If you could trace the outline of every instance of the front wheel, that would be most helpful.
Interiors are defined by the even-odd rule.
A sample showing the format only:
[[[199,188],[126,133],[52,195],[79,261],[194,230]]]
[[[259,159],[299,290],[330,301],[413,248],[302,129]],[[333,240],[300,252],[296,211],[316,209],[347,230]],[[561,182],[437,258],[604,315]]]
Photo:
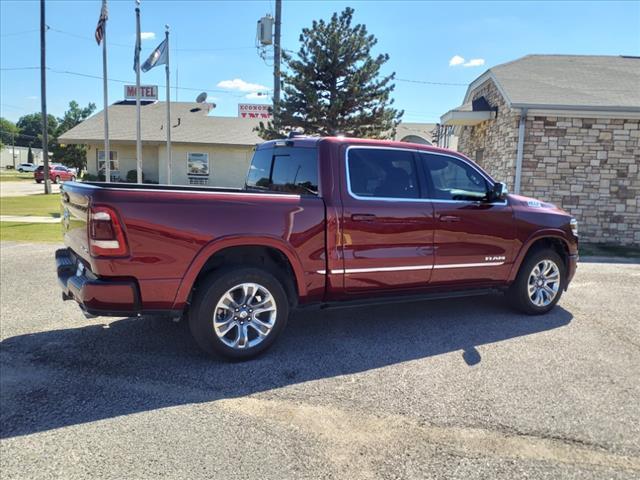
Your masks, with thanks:
[[[24,173],[24,169],[21,168],[19,169],[18,170],[19,173]]]
[[[256,356],[271,346],[286,324],[289,312],[289,305],[285,291],[280,282],[268,271],[257,268],[229,268],[214,273],[205,278],[197,288],[189,314],[189,323],[192,334],[197,343],[205,352],[235,359],[246,359]]]
[[[521,266],[517,276],[508,293],[510,303],[517,309],[527,314],[534,315],[548,313],[558,302],[563,292],[565,277],[565,265],[562,258],[553,249],[544,249],[533,253],[527,257]]]
[[[76,181],[76,176],[71,176],[69,181],[74,182]]]
[[[41,184],[43,181],[44,180],[36,179],[36,183]]]

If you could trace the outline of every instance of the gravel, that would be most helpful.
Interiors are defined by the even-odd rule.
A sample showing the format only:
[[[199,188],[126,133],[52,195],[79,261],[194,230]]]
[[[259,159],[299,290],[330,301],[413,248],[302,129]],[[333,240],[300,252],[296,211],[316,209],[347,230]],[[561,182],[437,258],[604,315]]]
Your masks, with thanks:
[[[61,301],[53,266],[53,246],[1,243],[0,398],[0,469],[3,478],[191,478],[223,479],[498,478],[639,478],[640,466],[640,264],[583,263],[559,306],[546,316],[528,317],[512,313],[500,297],[480,297],[364,308],[295,313],[279,341],[261,358],[241,364],[204,357],[197,349],[185,325],[160,318],[98,318],[87,321],[74,303]]]

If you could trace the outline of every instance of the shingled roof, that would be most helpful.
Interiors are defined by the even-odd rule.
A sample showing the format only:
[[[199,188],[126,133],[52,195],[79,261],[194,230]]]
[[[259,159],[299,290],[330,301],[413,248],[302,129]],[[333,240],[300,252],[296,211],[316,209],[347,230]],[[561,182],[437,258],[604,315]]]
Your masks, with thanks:
[[[209,110],[206,104],[187,102],[171,102],[172,143],[219,144],[245,146],[251,146],[263,141],[253,129],[258,125],[258,120],[233,117],[224,117],[208,116]],[[136,111],[135,102],[121,102],[109,106],[109,138],[113,141],[136,141]],[[155,102],[141,106],[141,137],[144,142],[166,142],[165,124],[166,120],[166,102]],[[90,143],[104,140],[104,114],[102,110],[65,133],[59,139],[59,143]]]
[[[598,110],[640,112],[640,57],[568,55],[529,55],[519,59],[493,67],[480,76],[470,85],[465,98],[465,104],[469,99],[472,91],[490,78],[494,80],[498,88],[511,106],[518,108],[526,107],[533,108]]]

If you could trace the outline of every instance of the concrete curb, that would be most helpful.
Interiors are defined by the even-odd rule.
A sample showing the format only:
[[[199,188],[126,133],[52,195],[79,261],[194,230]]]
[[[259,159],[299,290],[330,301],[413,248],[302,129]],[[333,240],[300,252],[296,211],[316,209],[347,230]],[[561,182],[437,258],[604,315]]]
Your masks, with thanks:
[[[57,217],[31,216],[24,216],[4,215],[0,215],[0,222],[6,222],[29,223],[46,223],[44,224],[53,223],[60,223],[61,218]]]

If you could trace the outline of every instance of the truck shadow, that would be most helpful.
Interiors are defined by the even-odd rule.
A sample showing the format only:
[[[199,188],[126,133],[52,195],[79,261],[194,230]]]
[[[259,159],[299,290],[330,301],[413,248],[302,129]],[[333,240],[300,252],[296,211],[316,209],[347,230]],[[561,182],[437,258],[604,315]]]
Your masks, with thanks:
[[[173,406],[238,397],[309,381],[351,374],[450,352],[460,351],[460,368],[472,368],[482,361],[477,346],[538,333],[565,326],[572,320],[572,315],[559,306],[545,316],[533,317],[515,314],[505,306],[500,297],[480,297],[449,301],[445,300],[367,308],[295,313],[282,336],[272,349],[257,359],[242,363],[232,363],[206,357],[199,352],[186,326],[155,318],[101,319],[112,323],[96,324],[71,329],[47,331],[8,338],[0,343],[0,438],[19,436],[104,419]]]

